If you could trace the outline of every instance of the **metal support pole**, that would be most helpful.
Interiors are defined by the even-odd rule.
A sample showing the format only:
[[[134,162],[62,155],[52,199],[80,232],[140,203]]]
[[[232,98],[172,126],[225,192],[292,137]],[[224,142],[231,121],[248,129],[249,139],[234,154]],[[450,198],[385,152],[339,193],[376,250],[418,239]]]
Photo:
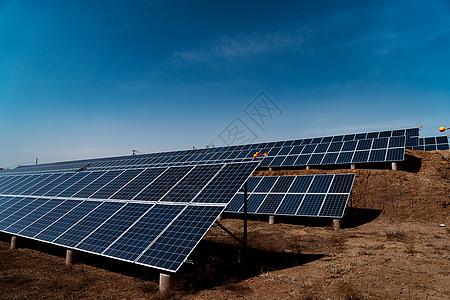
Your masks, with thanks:
[[[247,217],[248,217],[247,213],[247,209],[248,191],[248,187],[247,182],[245,182],[244,187],[244,227],[243,240],[243,244],[245,248],[247,245]]]
[[[237,241],[244,247],[245,247],[245,243],[239,238],[235,235],[229,230],[221,224],[220,223],[216,221],[216,224],[223,230],[227,233],[233,238]]]

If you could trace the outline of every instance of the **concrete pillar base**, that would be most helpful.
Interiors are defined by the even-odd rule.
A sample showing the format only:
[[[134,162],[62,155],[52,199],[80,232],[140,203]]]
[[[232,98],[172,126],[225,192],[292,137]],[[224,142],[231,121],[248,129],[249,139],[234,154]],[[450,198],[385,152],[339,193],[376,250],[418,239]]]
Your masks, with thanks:
[[[273,168],[271,167],[269,167],[269,171],[273,171]]]
[[[160,273],[159,287],[159,291],[162,293],[169,291],[171,287],[171,275],[166,274],[162,273]]]
[[[306,170],[310,170],[310,166],[306,166]]]
[[[398,169],[397,163],[396,162],[392,162],[392,170],[397,171]]]
[[[333,219],[333,224],[334,230],[338,230],[341,229],[342,221],[341,219]]]
[[[355,164],[351,164],[350,167],[353,171],[354,170],[356,169],[356,165]]]
[[[12,236],[11,239],[11,244],[10,249],[12,249],[13,250],[18,248],[18,241],[19,243],[18,237],[14,236]]]
[[[269,224],[275,224],[276,220],[275,216],[269,216]]]
[[[67,250],[66,253],[66,260],[65,262],[67,266],[68,264],[68,266],[73,264],[73,251],[71,250]]]

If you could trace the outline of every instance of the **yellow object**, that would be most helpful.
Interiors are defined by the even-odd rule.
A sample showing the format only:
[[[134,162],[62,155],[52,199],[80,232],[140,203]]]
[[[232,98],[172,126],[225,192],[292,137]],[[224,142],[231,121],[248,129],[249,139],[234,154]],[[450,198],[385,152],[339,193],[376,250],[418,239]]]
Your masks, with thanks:
[[[444,127],[440,127],[439,130],[441,132],[443,132],[447,129]]]

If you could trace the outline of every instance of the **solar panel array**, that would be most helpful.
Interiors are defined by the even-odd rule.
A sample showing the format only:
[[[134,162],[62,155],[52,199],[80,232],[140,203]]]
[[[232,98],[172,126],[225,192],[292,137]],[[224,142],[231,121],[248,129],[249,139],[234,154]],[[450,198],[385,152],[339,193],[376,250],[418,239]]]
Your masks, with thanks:
[[[342,218],[344,213],[354,180],[356,174],[353,173],[349,174],[310,175],[249,177],[247,192],[248,192],[247,213],[256,214],[319,217]],[[239,213],[244,213],[244,192],[238,192],[230,203],[226,212]]]
[[[438,136],[434,137],[431,137],[419,138],[419,144],[416,146],[412,147],[408,147],[409,149],[425,151],[444,150],[450,149],[450,142],[449,137],[445,136]]]
[[[47,172],[61,172],[87,168],[91,170],[102,170],[106,168],[125,169],[139,167],[159,167],[225,163],[254,161],[253,155],[257,152],[269,154],[268,156],[259,158],[262,162],[262,167],[279,167],[360,163],[400,161],[404,160],[404,153],[405,147],[412,147],[419,146],[419,128],[414,128],[331,136],[272,142],[212,148],[166,152],[95,159],[63,162],[35,165],[22,166],[12,170],[2,171],[2,173]]]
[[[171,272],[176,272],[194,248],[257,166],[258,162],[205,165],[193,165],[124,169],[85,170],[80,172],[59,170],[55,172],[41,173],[0,174],[0,231],[49,243],[152,267]]]

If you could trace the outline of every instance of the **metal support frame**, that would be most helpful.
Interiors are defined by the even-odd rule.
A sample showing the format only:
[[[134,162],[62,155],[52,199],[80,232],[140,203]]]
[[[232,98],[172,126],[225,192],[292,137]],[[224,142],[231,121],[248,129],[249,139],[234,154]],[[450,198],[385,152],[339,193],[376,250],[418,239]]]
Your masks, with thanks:
[[[245,248],[247,247],[247,217],[248,219],[247,210],[247,205],[248,193],[247,182],[246,182],[243,189],[244,193],[244,221],[243,238],[241,239],[234,234],[229,230],[217,221],[216,220],[216,224],[233,238],[237,241]]]
[[[244,187],[244,224],[243,243],[244,249],[247,245],[247,220],[248,216],[247,211],[248,190],[247,182],[245,182]]]

